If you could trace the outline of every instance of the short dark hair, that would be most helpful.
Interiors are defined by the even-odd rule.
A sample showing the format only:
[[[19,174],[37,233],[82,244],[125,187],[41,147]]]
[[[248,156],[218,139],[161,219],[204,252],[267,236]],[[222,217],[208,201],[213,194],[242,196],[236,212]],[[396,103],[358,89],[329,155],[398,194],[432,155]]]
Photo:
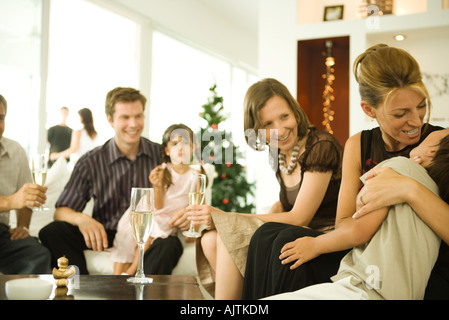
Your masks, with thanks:
[[[118,102],[133,102],[138,100],[141,101],[144,111],[147,99],[139,92],[141,91],[131,88],[126,88],[118,87],[108,92],[106,99],[105,106],[105,111],[106,115],[112,118],[115,112],[115,104]]]
[[[5,115],[7,111],[7,102],[5,98],[1,95],[0,96],[0,104],[1,102],[4,106],[5,110]]]
[[[447,203],[449,203],[449,147],[449,134],[440,140],[439,147],[430,165],[427,169],[430,176],[436,183],[438,185],[440,197]]]

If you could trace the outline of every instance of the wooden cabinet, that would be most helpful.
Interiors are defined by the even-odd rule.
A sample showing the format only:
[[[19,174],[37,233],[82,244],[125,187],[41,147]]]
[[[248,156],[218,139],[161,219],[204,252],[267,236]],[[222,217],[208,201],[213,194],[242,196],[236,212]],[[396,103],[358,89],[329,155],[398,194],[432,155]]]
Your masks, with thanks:
[[[324,101],[323,96],[326,80],[322,78],[326,71],[325,59],[327,55],[326,41],[332,41],[332,48],[331,53],[335,60],[334,73],[335,79],[332,84],[334,100],[331,103],[331,109],[334,113],[331,125],[334,136],[344,145],[349,136],[349,79],[351,68],[349,54],[349,36],[337,37],[306,40],[298,41],[297,99],[301,106],[308,116],[313,125],[320,129],[326,129],[322,123],[324,119],[323,103]]]

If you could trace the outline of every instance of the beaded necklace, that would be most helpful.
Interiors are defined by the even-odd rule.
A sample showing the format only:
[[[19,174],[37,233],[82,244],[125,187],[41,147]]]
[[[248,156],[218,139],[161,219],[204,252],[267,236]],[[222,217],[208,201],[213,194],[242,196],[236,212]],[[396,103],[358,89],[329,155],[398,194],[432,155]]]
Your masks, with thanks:
[[[279,164],[279,168],[284,174],[289,175],[291,174],[296,167],[298,158],[299,151],[300,149],[299,142],[294,146],[290,160],[290,163],[287,169],[285,166],[285,154],[281,153],[280,152],[278,158]]]

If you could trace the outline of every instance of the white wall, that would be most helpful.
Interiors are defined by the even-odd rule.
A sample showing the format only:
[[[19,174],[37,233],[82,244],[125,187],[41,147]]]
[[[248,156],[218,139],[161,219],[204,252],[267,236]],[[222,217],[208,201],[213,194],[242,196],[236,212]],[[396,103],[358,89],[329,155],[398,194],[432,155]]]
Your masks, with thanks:
[[[280,79],[296,96],[297,68],[297,41],[301,40],[339,36],[350,36],[350,63],[371,44],[380,41],[407,49],[415,56],[422,66],[423,71],[434,69],[449,72],[447,61],[444,57],[449,43],[449,10],[441,10],[441,2],[437,0],[429,0],[427,4],[427,12],[400,17],[390,16],[376,17],[377,21],[371,23],[367,19],[329,22],[306,25],[300,25],[296,24],[297,0],[284,0],[282,7],[277,0],[261,0],[259,20],[260,25],[259,34],[259,72],[261,77],[271,76]],[[359,102],[358,87],[352,74],[350,80],[350,134],[353,134],[365,128],[369,123],[360,120],[364,118],[358,106]],[[404,33],[406,30],[410,35],[410,39],[401,43],[392,41],[393,34]]]
[[[329,6],[344,5],[343,18],[345,20],[351,20],[366,17],[366,13],[363,9],[365,8],[364,4],[366,5],[364,0],[316,0],[312,1],[308,0],[297,0],[297,20],[298,24],[313,24],[322,22],[324,14],[324,7]],[[427,5],[427,0],[395,0],[393,3],[393,11],[395,15],[407,15],[426,11]]]
[[[383,43],[402,48],[411,53],[419,63],[423,73],[431,75],[435,81],[431,81],[427,76],[423,78],[430,95],[432,103],[432,110],[430,116],[430,122],[435,125],[439,125],[445,127],[449,127],[449,108],[447,107],[449,96],[449,91],[444,94],[440,94],[438,90],[444,87],[442,80],[439,75],[444,76],[449,80],[449,60],[446,55],[449,51],[449,27],[444,28],[431,28],[424,30],[416,30],[412,32],[406,30],[403,32],[406,36],[406,40],[399,43],[393,39],[390,33],[374,35],[368,36],[368,45],[379,43]]]

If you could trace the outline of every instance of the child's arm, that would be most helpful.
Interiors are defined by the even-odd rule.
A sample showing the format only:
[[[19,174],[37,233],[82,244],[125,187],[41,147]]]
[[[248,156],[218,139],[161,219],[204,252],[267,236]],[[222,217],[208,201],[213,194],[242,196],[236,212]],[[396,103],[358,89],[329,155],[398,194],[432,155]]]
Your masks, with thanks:
[[[149,179],[153,186],[154,192],[155,210],[159,210],[163,208],[164,204],[164,201],[163,201],[165,193],[165,189],[163,183],[163,176],[165,168],[160,165],[159,165],[151,171],[149,178]]]
[[[155,206],[155,210],[159,210],[163,208],[164,204],[164,197],[165,191],[163,187],[161,188],[157,187],[153,187],[154,189],[154,196]]]
[[[282,248],[280,257],[283,265],[297,260],[289,269],[294,269],[306,262],[322,254],[350,249],[357,246],[365,243],[369,241],[375,233],[387,215],[388,213],[388,207],[384,207],[358,219],[348,218],[341,220],[338,228],[328,233],[315,237],[305,237],[299,238],[292,242],[288,243]]]

